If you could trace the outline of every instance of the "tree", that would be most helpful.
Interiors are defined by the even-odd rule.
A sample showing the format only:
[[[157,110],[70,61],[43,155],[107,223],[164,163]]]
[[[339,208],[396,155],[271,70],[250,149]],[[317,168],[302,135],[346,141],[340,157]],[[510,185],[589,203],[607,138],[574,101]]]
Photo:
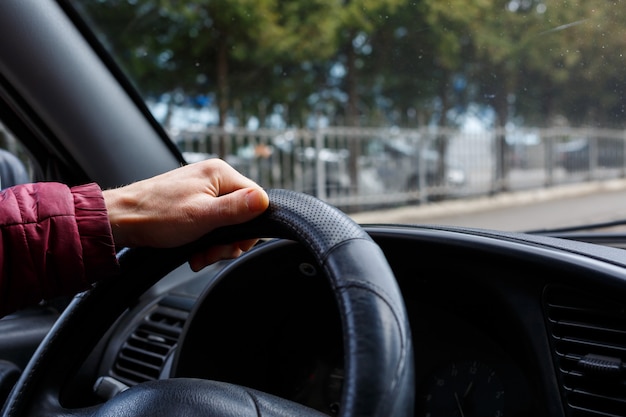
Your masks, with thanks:
[[[344,0],[339,13],[341,24],[339,28],[340,45],[338,61],[342,63],[345,70],[344,84],[343,88],[347,96],[347,100],[344,112],[346,125],[355,126],[359,124],[359,86],[367,88],[368,86],[360,83],[359,70],[363,65],[363,57],[371,54],[371,48],[369,44],[369,37],[385,24],[386,20],[394,13],[398,6],[404,4],[407,0]]]
[[[470,28],[472,24],[480,15],[484,6],[482,1],[469,2],[461,0],[452,0],[445,2],[434,0],[424,0],[419,3],[408,3],[399,9],[386,32],[386,42],[388,46],[379,50],[388,52],[379,57],[381,67],[394,73],[388,77],[395,85],[385,82],[385,89],[392,99],[394,105],[401,107],[401,112],[406,114],[415,109],[428,109],[421,118],[425,124],[432,122],[434,114],[439,116],[434,120],[440,127],[448,126],[448,114],[452,107],[463,99],[461,91],[456,87],[467,78],[466,72],[470,66],[469,53],[472,41]],[[445,162],[448,143],[448,135],[437,135],[434,144],[439,156],[436,182],[443,184],[446,176],[446,167]],[[419,114],[419,110],[414,110],[415,115]]]
[[[281,65],[294,65],[302,61],[330,56],[335,51],[338,20],[332,17],[337,15],[334,0],[289,1],[269,0],[198,0],[194,2],[181,2],[161,0],[138,0],[131,2],[120,0],[83,0],[78,4],[89,9],[89,15],[98,17],[97,24],[108,27],[105,32],[116,35],[104,40],[132,73],[137,75],[145,94],[157,94],[178,89],[186,95],[213,92],[217,96],[220,125],[224,124],[232,103],[231,90],[243,96],[262,87],[267,75]],[[237,88],[232,89],[231,76],[237,83]]]
[[[134,76],[144,95],[180,92],[171,97],[216,96],[221,124],[235,111],[241,119],[270,113],[273,106],[281,105],[290,124],[303,125],[309,111],[324,110],[342,118],[343,125],[367,124],[384,116],[387,123],[404,125],[435,122],[442,126],[455,122],[445,116],[471,102],[494,108],[497,118],[496,125],[502,127],[514,118],[519,123],[548,124],[550,119],[560,114],[586,124],[600,123],[623,124],[624,51],[626,16],[619,2],[584,2],[580,0],[422,0],[418,2],[403,0],[199,0],[190,2],[155,0],[71,0],[88,11],[111,36],[104,40]],[[598,101],[590,104],[581,85],[604,93]]]

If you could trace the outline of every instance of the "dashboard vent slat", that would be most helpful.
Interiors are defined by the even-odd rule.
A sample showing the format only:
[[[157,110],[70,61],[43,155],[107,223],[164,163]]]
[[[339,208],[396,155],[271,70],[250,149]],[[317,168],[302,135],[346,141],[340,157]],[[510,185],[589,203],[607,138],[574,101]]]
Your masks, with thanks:
[[[111,376],[131,386],[139,383],[158,379],[168,359],[174,351],[176,347],[189,312],[162,305],[157,305],[150,311],[136,327],[123,344],[120,349],[111,370]]]
[[[546,289],[544,302],[554,356],[568,413],[570,417],[623,416],[626,408],[626,306],[607,297],[602,297],[568,287],[554,285]]]

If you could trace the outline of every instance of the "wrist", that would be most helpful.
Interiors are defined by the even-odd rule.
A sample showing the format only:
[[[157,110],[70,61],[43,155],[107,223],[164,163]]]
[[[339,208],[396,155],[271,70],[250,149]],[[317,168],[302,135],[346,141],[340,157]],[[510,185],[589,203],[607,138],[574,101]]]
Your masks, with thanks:
[[[128,214],[136,204],[131,197],[125,194],[122,188],[121,188],[102,191],[109,221],[115,245],[119,247],[129,246],[130,244],[128,238],[129,234],[127,230],[128,218]]]

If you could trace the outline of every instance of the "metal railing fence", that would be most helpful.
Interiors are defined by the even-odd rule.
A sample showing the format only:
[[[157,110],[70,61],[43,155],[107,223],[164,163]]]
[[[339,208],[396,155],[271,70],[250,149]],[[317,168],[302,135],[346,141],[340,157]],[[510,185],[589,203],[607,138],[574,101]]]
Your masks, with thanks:
[[[560,184],[622,177],[626,176],[626,132],[621,130],[558,128],[466,132],[454,129],[388,129],[331,127],[317,130],[257,130],[208,128],[201,131],[182,131],[171,135],[189,162],[217,156],[223,158],[245,175],[267,188],[286,188],[314,195],[346,211],[353,212],[366,209],[423,203],[433,200],[459,198],[525,189],[548,187]]]

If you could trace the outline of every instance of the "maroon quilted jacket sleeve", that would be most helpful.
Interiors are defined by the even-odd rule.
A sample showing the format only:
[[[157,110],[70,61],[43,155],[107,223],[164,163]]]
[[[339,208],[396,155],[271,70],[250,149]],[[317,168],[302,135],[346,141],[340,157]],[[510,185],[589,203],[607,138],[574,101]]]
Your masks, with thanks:
[[[33,183],[13,187],[0,191],[0,317],[18,309],[35,304],[42,300],[86,290],[92,282],[116,272],[118,267],[115,255],[115,249],[102,193],[96,183],[70,188],[60,183]]]

